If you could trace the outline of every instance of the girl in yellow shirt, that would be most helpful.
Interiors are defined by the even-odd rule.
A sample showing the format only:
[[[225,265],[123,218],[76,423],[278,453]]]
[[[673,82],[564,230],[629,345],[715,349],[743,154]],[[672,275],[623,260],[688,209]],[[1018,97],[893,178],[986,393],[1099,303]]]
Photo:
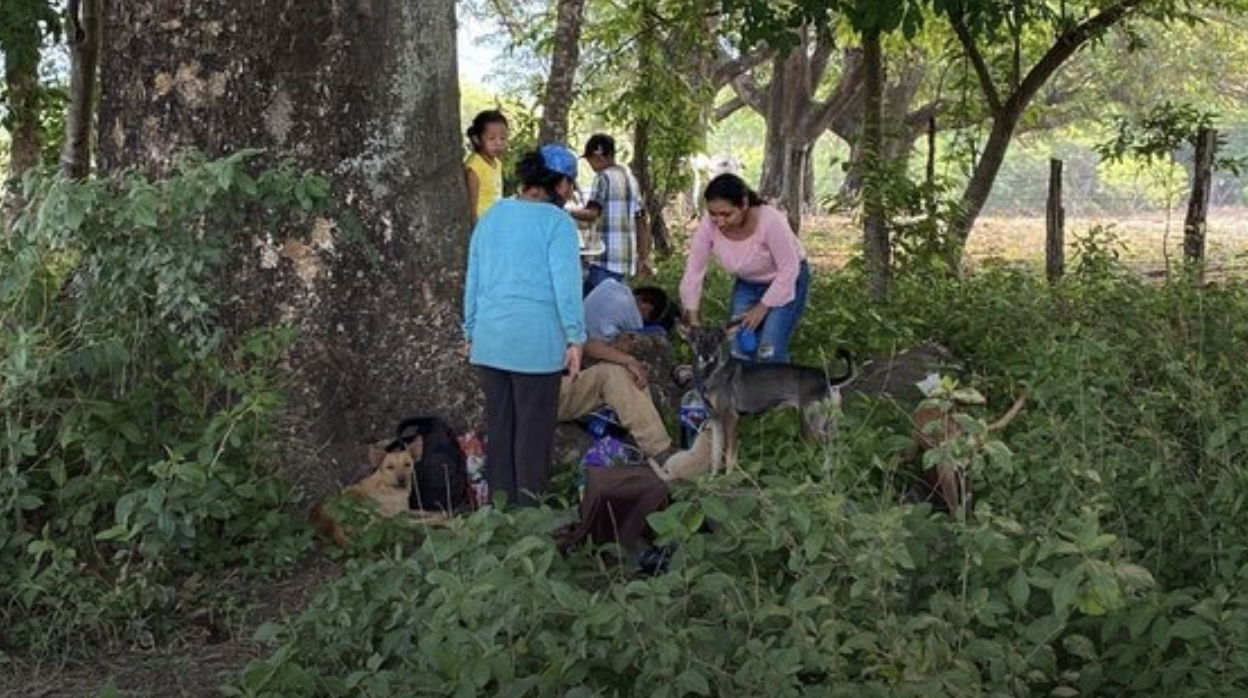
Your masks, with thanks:
[[[476,115],[466,132],[473,150],[464,161],[470,209],[470,219],[474,226],[487,209],[501,198],[503,189],[502,168],[502,158],[507,148],[509,129],[508,121],[499,110],[485,110]]]

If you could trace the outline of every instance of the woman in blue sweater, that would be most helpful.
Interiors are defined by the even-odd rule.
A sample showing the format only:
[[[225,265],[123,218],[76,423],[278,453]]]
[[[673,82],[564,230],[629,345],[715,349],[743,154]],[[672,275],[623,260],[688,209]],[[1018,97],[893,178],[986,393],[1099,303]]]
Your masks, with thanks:
[[[577,167],[575,155],[562,145],[547,145],[525,155],[516,167],[522,189],[515,198],[499,201],[484,214],[474,230],[469,248],[464,298],[464,330],[470,364],[477,365],[485,395],[487,480],[492,494],[507,493],[508,502],[531,506],[548,490],[550,464],[562,372],[575,376],[579,372],[585,332],[578,237],[572,218],[561,208],[573,191]]]

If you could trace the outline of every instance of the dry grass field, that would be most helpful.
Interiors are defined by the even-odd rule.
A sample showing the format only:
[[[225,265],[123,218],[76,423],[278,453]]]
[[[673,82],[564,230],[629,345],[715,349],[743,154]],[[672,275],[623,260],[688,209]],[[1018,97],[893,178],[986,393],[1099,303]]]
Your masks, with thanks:
[[[1073,253],[1074,240],[1096,225],[1109,228],[1123,244],[1123,260],[1144,272],[1156,272],[1165,269],[1163,248],[1169,250],[1171,262],[1180,260],[1182,255],[1182,211],[1174,213],[1167,236],[1164,212],[1153,212],[1068,218],[1066,226],[1068,264]],[[1044,265],[1044,217],[984,215],[980,218],[968,244],[968,263],[972,266],[987,259],[998,259],[1021,264]],[[1242,273],[1248,270],[1248,209],[1216,209],[1210,212],[1207,251],[1211,270],[1221,273]],[[860,242],[860,230],[851,218],[816,215],[804,221],[802,236],[812,260],[818,265],[836,267],[842,265]]]

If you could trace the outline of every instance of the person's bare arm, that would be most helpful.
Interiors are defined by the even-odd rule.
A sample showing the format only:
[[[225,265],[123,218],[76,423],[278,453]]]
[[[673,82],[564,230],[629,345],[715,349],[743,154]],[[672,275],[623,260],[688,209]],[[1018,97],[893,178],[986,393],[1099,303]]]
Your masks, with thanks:
[[[584,357],[620,365],[626,368],[633,377],[634,382],[638,387],[643,388],[648,384],[648,371],[645,365],[631,355],[618,349],[605,341],[594,339],[588,339],[583,346]]]
[[[468,195],[470,223],[475,226],[477,219],[477,201],[480,190],[480,183],[477,175],[471,168],[465,168],[466,183]]]
[[[596,203],[592,203],[584,207],[569,209],[569,213],[575,220],[590,223],[596,222],[601,215],[601,209]]]

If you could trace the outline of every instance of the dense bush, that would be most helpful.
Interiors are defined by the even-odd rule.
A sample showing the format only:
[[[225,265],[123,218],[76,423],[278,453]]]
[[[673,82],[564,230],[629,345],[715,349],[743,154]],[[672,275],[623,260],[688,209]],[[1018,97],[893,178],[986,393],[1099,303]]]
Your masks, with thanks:
[[[373,553],[351,560],[301,615],[262,628],[274,652],[248,666],[229,691],[238,695],[780,695],[1223,696],[1248,691],[1248,375],[1241,352],[1248,339],[1248,290],[1240,285],[1149,284],[1121,269],[1114,237],[1099,229],[1081,239],[1069,279],[1053,287],[1023,271],[994,264],[961,281],[925,266],[924,246],[917,245],[886,306],[869,304],[856,269],[818,276],[794,352],[813,364],[844,344],[864,357],[935,338],[969,362],[960,384],[988,395],[988,409],[970,409],[950,454],[974,474],[976,514],[964,522],[899,502],[915,473],[898,458],[908,439],[906,415],[885,401],[852,400],[834,414],[839,436],[824,446],[800,443],[790,413],[745,420],[742,473],[687,486],[652,525],[680,548],[668,575],[644,580],[586,549],[560,557],[548,532],[558,518],[548,510],[475,513],[454,530],[431,531],[414,550],[395,545],[397,530],[359,540]],[[180,612],[227,602],[220,586],[204,583],[217,569],[263,575],[306,551],[307,535],[280,512],[289,492],[264,468],[269,423],[279,402],[276,362],[288,337],[263,329],[238,337],[223,331],[216,291],[232,245],[254,225],[311,213],[324,195],[324,183],[282,168],[252,177],[241,156],[221,162],[189,159],[159,185],[138,177],[79,185],[51,179],[28,188],[26,209],[0,242],[0,617],[6,649],[36,654],[103,642],[149,643],[174,626]],[[987,434],[983,425],[1025,388],[1029,405],[1006,433]],[[723,314],[725,278],[712,277],[706,315]]]
[[[655,579],[635,578],[584,550],[561,558],[546,534],[547,512],[478,513],[455,532],[433,532],[412,555],[396,551],[352,563],[299,618],[264,628],[274,654],[251,665],[230,691],[247,696],[372,695],[1074,696],[1079,695],[1223,696],[1248,692],[1248,431],[1248,372],[1241,353],[1248,339],[1248,293],[1236,283],[1195,290],[1190,284],[1148,285],[1118,267],[1114,239],[1099,231],[1083,239],[1069,279],[1054,287],[1018,270],[995,266],[963,281],[916,273],[901,277],[889,307],[871,307],[854,275],[820,276],[796,352],[810,362],[839,342],[865,353],[939,338],[970,362],[965,381],[989,395],[989,410],[973,412],[958,451],[975,473],[975,517],[962,523],[898,501],[909,478],[897,455],[906,441],[906,421],[897,409],[866,400],[846,404],[836,441],[824,447],[796,444],[792,415],[771,415],[744,424],[745,476],[719,478],[679,491],[675,505],[651,520],[664,539],[681,543],[672,571]],[[1025,387],[1029,405],[999,441],[982,427]]]
[[[0,576],[0,649],[40,653],[119,642],[150,643],[168,629],[171,610],[196,605],[196,594],[214,589],[205,577],[228,565],[261,573],[285,564],[307,545],[307,537],[280,512],[289,491],[269,474],[264,446],[279,399],[277,361],[289,337],[264,329],[229,337],[218,314],[220,283],[230,247],[243,239],[248,226],[309,215],[328,194],[325,182],[282,166],[254,177],[245,168],[248,152],[215,163],[189,156],[158,184],[138,175],[83,183],[54,178],[29,180],[23,199],[29,203],[0,238]]]

